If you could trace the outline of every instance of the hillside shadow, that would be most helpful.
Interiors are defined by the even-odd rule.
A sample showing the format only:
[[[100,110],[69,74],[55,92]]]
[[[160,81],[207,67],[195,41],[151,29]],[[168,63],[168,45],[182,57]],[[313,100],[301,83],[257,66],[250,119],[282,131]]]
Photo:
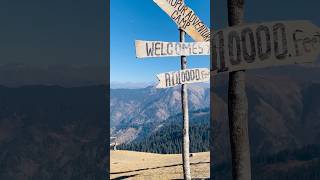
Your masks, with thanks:
[[[151,170],[163,168],[173,167],[178,166],[182,166],[181,162],[180,164],[176,164],[164,166],[155,167],[151,168],[145,168],[134,170],[119,172],[109,173],[114,175],[117,174],[121,174],[125,173],[138,172],[147,170]],[[209,163],[211,162],[198,162],[196,163],[190,163],[190,165],[204,164]]]
[[[115,178],[111,178],[111,180],[120,180],[129,178],[137,176],[139,174],[135,174],[133,175],[122,176]]]
[[[211,178],[192,178],[192,180],[209,180]],[[183,179],[171,179],[174,180],[185,180]]]

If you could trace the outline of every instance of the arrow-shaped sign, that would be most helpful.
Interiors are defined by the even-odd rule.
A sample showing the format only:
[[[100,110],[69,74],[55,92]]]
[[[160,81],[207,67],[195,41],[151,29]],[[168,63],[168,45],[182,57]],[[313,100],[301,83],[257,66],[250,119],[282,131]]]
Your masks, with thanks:
[[[158,80],[159,78],[159,84],[155,87],[158,88],[164,88],[173,87],[178,85],[185,84],[201,82],[205,82],[210,80],[210,73],[209,69],[205,68],[197,68],[193,69],[188,69],[177,71],[162,73],[157,75]]]
[[[210,41],[210,30],[199,18],[192,9],[187,6],[186,5],[183,1],[184,0],[154,0],[155,3],[164,11],[168,14],[175,23],[191,37],[196,41],[201,42],[206,41]]]
[[[144,41],[136,40],[135,43],[136,53],[136,57],[139,58],[160,57],[178,56],[205,55],[210,55],[210,42],[199,42],[187,43],[173,42],[151,41]]]
[[[212,75],[221,72],[230,72],[240,70],[261,68],[275,66],[294,64],[311,63],[315,61],[320,52],[320,29],[309,21],[278,21],[272,22],[231,27],[216,31],[212,34],[213,38],[212,55]],[[148,41],[138,41],[136,43],[136,54],[137,58],[156,57],[177,56],[206,55],[210,54],[209,42],[178,43],[174,42]]]
[[[261,68],[266,67],[293,64],[310,63],[315,61],[320,51],[320,29],[309,21],[276,21],[278,22],[273,22],[257,24],[245,25],[231,27],[217,31],[212,34],[213,38],[212,52],[212,70],[219,72],[228,72],[247,69]]]

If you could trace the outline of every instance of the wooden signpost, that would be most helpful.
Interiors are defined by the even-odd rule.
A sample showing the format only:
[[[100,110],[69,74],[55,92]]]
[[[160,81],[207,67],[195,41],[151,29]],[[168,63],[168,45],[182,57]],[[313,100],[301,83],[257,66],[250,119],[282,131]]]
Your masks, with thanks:
[[[183,0],[153,0],[160,8],[166,12],[177,25],[179,29],[180,37],[180,42],[185,44],[185,32],[196,41],[201,42],[210,41],[210,30],[196,15],[193,10],[186,5]],[[190,164],[189,157],[189,125],[188,102],[188,97],[187,88],[186,84],[182,84],[181,89],[181,96],[183,116],[183,147],[182,152],[184,179],[191,180]],[[184,70],[187,68],[187,64],[186,55],[190,54],[181,54],[181,69]]]
[[[158,74],[157,77],[159,80],[159,84],[155,87],[158,88],[166,88],[173,87],[179,85],[193,83],[201,82],[205,82],[210,80],[210,70],[206,68],[196,68],[194,69],[187,69],[173,72],[169,72]]]
[[[159,82],[156,88],[169,88],[177,85],[181,85],[181,99],[183,119],[183,146],[182,150],[183,172],[184,179],[191,180],[191,176],[189,154],[190,147],[189,146],[189,124],[188,101],[187,84],[199,82],[209,81],[210,75],[210,70],[203,68],[187,69],[187,61],[186,56],[197,55],[209,55],[210,53],[210,32],[209,28],[196,16],[193,10],[185,5],[184,0],[154,0],[155,3],[171,17],[174,22],[178,25],[180,38],[180,42],[145,41],[137,40],[135,41],[136,57],[140,58],[180,56],[181,60],[181,71],[162,73],[157,75]],[[189,43],[185,42],[185,32],[198,42]]]
[[[189,180],[191,180],[190,160],[189,155],[190,148],[189,129],[189,121],[188,102],[188,98],[187,85],[182,83],[181,88],[181,98],[182,110],[183,126],[182,133],[183,137],[182,146],[182,155],[183,169],[183,173],[184,179]],[[180,60],[181,64],[181,69],[183,70],[187,69],[187,60],[186,56],[181,56]],[[179,28],[180,42],[184,43],[185,41],[185,33],[186,32]]]
[[[213,71],[222,72],[229,72],[241,70],[252,69],[292,64],[309,63],[314,62],[320,51],[320,29],[309,21],[275,21],[277,22],[272,22],[256,24],[234,26],[214,32],[212,41],[213,45],[212,59]]]
[[[251,180],[250,151],[248,133],[248,104],[245,89],[245,70],[252,69],[292,64],[311,63],[315,61],[320,52],[320,29],[308,21],[282,21],[254,24],[243,24],[243,18],[244,0],[228,0],[228,11],[229,15],[228,19],[230,27],[211,33],[212,38],[210,44],[210,30],[196,15],[193,10],[186,5],[183,0],[153,0],[157,5],[170,16],[173,21],[178,25],[180,36],[180,42],[145,41],[135,40],[136,58],[148,58],[181,56],[181,70],[179,71],[162,73],[157,75],[159,82],[156,88],[167,88],[181,85],[181,95],[183,118],[183,165],[184,179],[191,180],[189,153],[189,122],[187,84],[192,83],[209,81],[211,76],[220,73],[229,73],[228,106],[228,111],[232,160],[233,180]],[[201,68],[187,69],[187,63],[186,56],[192,56],[194,55],[211,55],[211,69]],[[197,42],[185,42],[185,32]]]
[[[214,57],[213,66],[217,72],[229,72],[248,69],[254,69],[267,67],[293,64],[312,63],[320,53],[320,29],[309,21],[278,21],[274,22],[269,22],[265,23],[235,26],[213,32],[213,53]],[[136,40],[135,44],[136,48],[136,56],[139,58],[158,57],[181,56],[189,56],[210,55],[210,42],[194,42],[188,43]]]
[[[251,180],[251,169],[250,148],[248,126],[248,103],[246,91],[245,74],[244,69],[239,71],[233,71],[229,73],[228,92],[228,108],[229,130],[230,144],[231,148],[232,168],[232,174],[233,180]],[[228,0],[228,20],[229,26],[235,26],[243,24],[244,10],[244,0]],[[217,57],[214,49],[211,56],[212,64],[212,68],[216,67],[215,61]],[[222,39],[219,45],[221,50],[224,44]],[[211,39],[212,43],[214,48],[214,39]],[[252,35],[250,35],[250,43],[252,40]]]
[[[136,53],[136,57],[139,58],[161,57],[180,56],[193,56],[210,55],[210,42],[194,42],[190,43],[186,42],[185,43],[179,42],[173,42],[151,41],[146,41],[136,40],[135,43]]]
[[[191,37],[196,41],[202,42],[205,41],[210,41],[210,30],[200,19],[195,13],[192,9],[187,6],[186,5],[183,0],[154,0],[154,1],[162,10],[166,12],[177,25],[178,27],[184,31]]]

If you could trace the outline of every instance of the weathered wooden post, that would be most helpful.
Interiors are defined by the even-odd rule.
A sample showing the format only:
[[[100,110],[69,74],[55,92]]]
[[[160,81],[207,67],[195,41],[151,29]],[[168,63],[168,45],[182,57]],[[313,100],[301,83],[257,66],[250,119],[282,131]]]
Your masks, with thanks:
[[[181,70],[162,73],[157,75],[159,83],[155,88],[167,88],[182,85],[181,94],[183,117],[183,163],[184,179],[191,179],[189,156],[189,126],[188,101],[187,88],[186,84],[200,82],[205,82],[210,80],[210,76],[214,76],[220,73],[229,73],[228,108],[231,147],[232,155],[232,171],[234,180],[251,180],[251,172],[250,151],[248,131],[248,105],[245,87],[245,69],[252,69],[293,64],[313,63],[320,52],[320,28],[308,21],[280,21],[265,23],[253,24],[237,27],[231,27],[215,31],[212,36],[209,29],[195,14],[193,10],[185,5],[183,1],[153,0],[161,9],[165,11],[178,26],[180,30],[180,42],[145,41],[139,40],[135,40],[136,54],[136,58],[147,58],[177,56],[181,56]],[[244,8],[244,0],[228,0],[228,17],[230,26],[239,25],[243,23]],[[204,68],[186,69],[187,64],[186,57],[193,55],[211,55],[211,69]],[[189,43],[185,43],[185,32],[197,42]],[[189,19],[185,21],[179,19]]]
[[[188,103],[188,99],[187,84],[182,84],[181,87],[181,98],[183,117],[183,146],[182,153],[183,165],[184,179],[189,180],[191,180],[190,164],[189,153],[190,148],[189,129],[189,120]],[[181,70],[185,70],[187,67],[187,60],[186,56],[181,56]],[[185,32],[181,29],[179,29],[180,33],[180,42],[185,42]]]
[[[136,41],[136,56],[139,58],[150,57],[173,56],[177,55],[181,57],[181,71],[158,74],[157,77],[160,81],[156,88],[166,88],[175,86],[181,84],[181,98],[183,118],[183,146],[182,151],[183,167],[184,179],[191,180],[190,164],[189,153],[190,155],[189,123],[188,100],[187,83],[204,82],[209,80],[210,76],[210,71],[207,69],[187,69],[187,61],[186,56],[191,55],[209,55],[210,45],[208,41],[210,40],[210,31],[202,21],[195,15],[194,11],[185,5],[184,0],[177,1],[157,0],[153,0],[158,6],[166,12],[179,27],[180,37],[180,43],[178,44],[169,42],[157,42],[153,43],[144,41]],[[187,33],[196,41],[201,43],[185,43],[185,34]],[[149,47],[154,44],[155,50],[159,49],[162,52],[153,52]],[[173,47],[174,44],[179,45],[180,49],[176,46],[175,51]],[[196,52],[198,48],[196,47],[201,47],[199,52]],[[168,46],[160,46],[166,44]],[[179,19],[185,19],[182,21]]]
[[[244,70],[240,71],[229,72],[228,107],[229,124],[230,132],[230,138],[232,158],[232,172],[234,180],[251,180],[251,170],[250,153],[250,149],[248,131],[248,106],[247,97],[245,89],[245,71]],[[239,25],[243,23],[244,9],[244,0],[228,0],[228,20],[229,26]]]

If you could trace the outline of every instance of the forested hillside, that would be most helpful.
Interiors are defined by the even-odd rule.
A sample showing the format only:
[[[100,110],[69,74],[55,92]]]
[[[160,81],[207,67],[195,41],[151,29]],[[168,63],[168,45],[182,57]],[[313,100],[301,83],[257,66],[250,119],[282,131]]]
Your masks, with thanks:
[[[248,72],[246,86],[249,112],[248,116],[249,134],[253,179],[263,180],[272,179],[302,179],[319,179],[319,154],[320,120],[320,67],[302,67],[298,66],[267,69],[260,72]],[[124,136],[131,137],[122,142],[121,149],[162,153],[181,153],[181,115],[177,114],[181,111],[179,88],[160,90],[149,87],[143,89],[139,89],[134,92],[125,90],[112,90],[116,93],[114,98],[111,111],[114,122],[119,125],[114,126],[114,132],[120,139]],[[230,162],[231,155],[229,138],[228,103],[228,76],[221,75],[215,79],[211,89],[199,87],[189,90],[190,106],[190,135],[192,152],[208,151],[209,137],[213,139],[211,152],[215,156],[213,160],[217,169],[214,175],[223,179],[231,179]],[[209,108],[210,104],[212,111],[206,115],[201,109]],[[127,94],[142,93],[138,99]],[[212,112],[211,127],[209,129],[209,116]],[[307,159],[301,159],[301,157],[307,157]],[[308,157],[310,153],[313,157]],[[207,121],[200,120],[207,119]]]
[[[68,88],[57,86],[25,86],[17,88],[11,88],[0,86],[0,176],[0,180],[17,180],[26,179],[30,180],[59,179],[67,180],[84,179],[103,179],[105,174],[105,162],[107,162],[106,134],[107,118],[106,108],[107,106],[104,86],[92,86]]]
[[[181,121],[182,117],[181,114],[168,118],[168,123],[162,126],[159,130],[154,133],[143,139],[134,141],[128,144],[122,145],[118,148],[123,149],[137,151],[157,153],[172,154],[182,153],[182,125]],[[190,152],[201,152],[210,151],[209,146],[209,136],[210,126],[209,119],[210,113],[208,109],[195,111],[190,113]]]

